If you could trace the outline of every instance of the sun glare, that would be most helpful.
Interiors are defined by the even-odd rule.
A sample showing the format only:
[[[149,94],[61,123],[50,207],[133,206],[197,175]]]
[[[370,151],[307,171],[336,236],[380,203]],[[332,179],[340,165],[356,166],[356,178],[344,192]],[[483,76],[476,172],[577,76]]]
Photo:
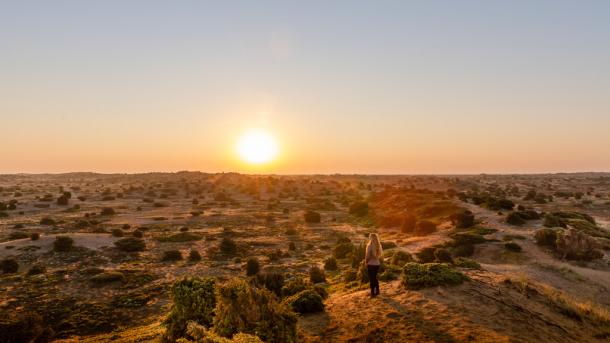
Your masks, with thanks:
[[[261,164],[271,162],[276,156],[278,152],[278,146],[274,137],[265,131],[261,130],[250,130],[242,135],[237,142],[237,151],[241,159],[246,162],[254,164]]]

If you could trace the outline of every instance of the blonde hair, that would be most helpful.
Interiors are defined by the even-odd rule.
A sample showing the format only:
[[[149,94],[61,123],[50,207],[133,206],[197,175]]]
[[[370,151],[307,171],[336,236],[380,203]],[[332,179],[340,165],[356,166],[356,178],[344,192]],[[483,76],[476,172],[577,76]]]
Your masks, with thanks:
[[[372,255],[376,258],[378,259],[382,256],[383,252],[381,244],[378,235],[375,233],[370,233],[369,237],[369,241],[366,247],[367,251],[371,245],[373,247],[372,251]]]

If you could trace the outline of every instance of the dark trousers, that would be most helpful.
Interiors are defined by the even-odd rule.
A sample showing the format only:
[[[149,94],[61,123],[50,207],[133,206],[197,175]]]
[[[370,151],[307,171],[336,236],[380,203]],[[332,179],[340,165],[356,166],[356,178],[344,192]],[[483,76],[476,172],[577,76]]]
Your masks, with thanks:
[[[367,265],[367,268],[370,285],[371,290],[371,294],[372,296],[380,294],[379,293],[379,283],[377,277],[378,272],[380,267],[379,265]]]

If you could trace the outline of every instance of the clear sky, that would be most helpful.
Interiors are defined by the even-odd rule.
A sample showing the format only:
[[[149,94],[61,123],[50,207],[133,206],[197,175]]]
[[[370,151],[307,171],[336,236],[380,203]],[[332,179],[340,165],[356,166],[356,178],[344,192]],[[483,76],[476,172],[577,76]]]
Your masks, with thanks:
[[[295,173],[486,173],[581,171],[610,171],[610,1],[143,1],[45,1],[0,1],[0,173],[88,171],[123,172],[196,170]],[[255,127],[276,136],[280,152],[275,162],[255,168],[238,160],[234,145],[242,133]]]

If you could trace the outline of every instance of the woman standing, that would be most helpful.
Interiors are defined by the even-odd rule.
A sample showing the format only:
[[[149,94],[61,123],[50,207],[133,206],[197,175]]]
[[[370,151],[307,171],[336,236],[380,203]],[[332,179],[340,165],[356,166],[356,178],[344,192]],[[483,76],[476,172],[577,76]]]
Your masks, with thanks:
[[[366,262],[371,291],[371,298],[379,294],[379,283],[377,279],[377,274],[379,270],[381,264],[382,256],[382,248],[379,239],[378,235],[375,233],[371,233],[369,237],[369,241],[366,247],[365,262]]]

